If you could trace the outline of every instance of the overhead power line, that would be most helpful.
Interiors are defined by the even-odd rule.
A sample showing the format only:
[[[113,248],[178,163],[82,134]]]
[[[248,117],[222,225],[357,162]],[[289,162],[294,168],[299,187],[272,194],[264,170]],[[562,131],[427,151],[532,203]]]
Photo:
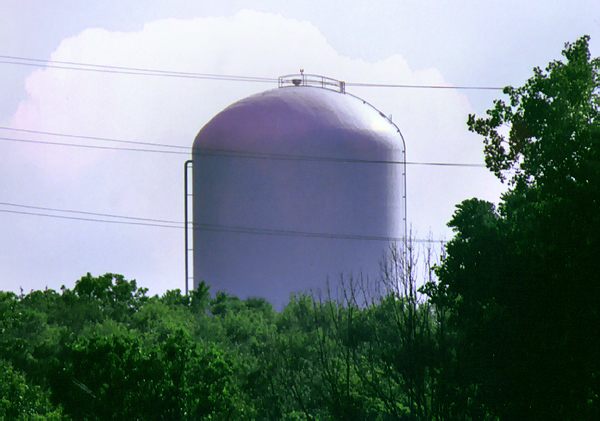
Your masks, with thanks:
[[[47,60],[22,58],[17,60],[32,60],[28,61],[0,60],[0,64],[8,64],[32,67],[48,68],[89,72],[143,76],[169,77],[174,78],[194,79],[215,80],[245,82],[274,83],[278,82],[276,78],[270,78],[246,76],[224,75],[201,73],[173,72],[156,70],[103,65],[98,65],[82,63],[73,63],[73,65],[61,65],[52,63],[60,63]],[[0,56],[2,58],[11,56]]]
[[[295,230],[273,229],[254,227],[211,224],[189,223],[192,230],[215,232],[223,232],[256,235],[313,238],[340,240],[377,241],[397,242],[404,241],[404,237],[334,233],[312,232]],[[95,216],[108,216],[115,218],[131,219],[131,221],[60,215],[45,213],[4,209],[0,209],[0,212],[4,213],[81,221],[115,224],[142,226],[176,229],[185,229],[184,222],[112,214],[37,206],[25,205],[8,202],[1,202],[0,205],[59,212],[76,213]],[[410,239],[414,242],[425,243],[442,243],[442,240],[422,239]],[[136,222],[138,221],[156,221],[154,222]]]
[[[191,76],[217,78],[234,78],[239,79],[262,80],[270,82],[277,82],[277,78],[273,78],[248,76],[208,73],[188,72],[159,69],[148,68],[132,67],[99,64],[94,64],[68,61],[46,60],[42,59],[13,56],[0,55],[0,59],[8,59],[33,62],[76,66],[120,70],[135,71],[148,72],[160,74],[169,74]]]
[[[425,89],[434,89],[457,90],[489,90],[500,91],[504,89],[503,87],[493,86],[471,86],[449,85],[438,85],[416,84],[403,84],[381,83],[350,82],[346,82],[346,86],[363,87],[390,88],[402,88]]]
[[[365,164],[380,164],[424,166],[453,167],[463,167],[484,168],[485,164],[467,163],[439,162],[417,161],[383,160],[326,157],[322,156],[265,153],[212,148],[203,148],[197,153],[192,148],[174,145],[168,145],[170,148],[187,149],[188,152],[177,150],[168,150],[141,148],[120,147],[51,141],[35,139],[25,139],[9,137],[0,137],[0,141],[70,147],[118,151],[137,152],[192,156],[197,155],[203,157],[207,156],[214,157],[230,157],[250,159],[301,161]],[[29,130],[0,127],[0,129],[23,131],[34,133],[41,133],[58,136],[134,144],[146,146],[166,147],[165,144],[133,141],[87,136],[79,136]]]
[[[4,209],[0,209],[0,212],[4,213],[19,214],[21,215],[38,216],[62,219],[84,221],[98,222],[114,224],[136,225],[143,226],[151,226],[156,227],[171,228],[182,229],[185,227],[179,227],[177,226],[160,224],[143,222],[133,222],[113,220],[90,218],[79,217],[71,216],[57,215],[44,213],[37,213],[25,211],[21,211]]]
[[[187,150],[191,150],[190,146],[185,146],[170,144],[152,142],[132,140],[126,140],[113,138],[84,135],[71,134],[36,130],[9,127],[5,126],[0,126],[0,130],[12,131],[17,132],[55,136],[60,137],[81,139],[94,140],[118,143],[160,147],[182,149]]]
[[[59,142],[39,140],[4,137],[0,137],[0,141],[6,141],[23,143],[38,144],[58,146],[72,147],[104,150],[125,151],[136,152],[159,153],[165,154],[188,155],[190,153],[177,151],[136,148],[118,147],[73,143]]]
[[[416,161],[394,160],[378,160],[350,158],[340,158],[317,156],[280,154],[266,153],[257,153],[230,151],[225,149],[203,148],[200,153],[193,153],[193,155],[208,156],[234,157],[256,159],[279,160],[302,161],[325,162],[364,164],[383,164],[400,165],[431,166],[456,167],[486,167],[482,164],[466,163],[436,162]]]
[[[192,79],[219,80],[226,81],[249,82],[270,83],[274,83],[273,81],[260,79],[254,79],[247,77],[240,78],[232,77],[224,77],[198,76],[174,74],[149,72],[114,70],[95,68],[90,68],[66,66],[61,66],[46,64],[31,63],[7,61],[0,61],[0,64],[9,64],[34,67],[50,68],[57,69],[83,71],[89,72],[104,73],[120,74],[142,76],[149,76],[166,77]]]
[[[167,77],[178,78],[216,80],[244,82],[277,83],[278,79],[273,77],[250,76],[209,73],[189,72],[139,67],[134,67],[87,63],[70,61],[49,60],[18,56],[0,55],[0,64],[8,64],[35,67],[41,67],[68,70],[131,75]],[[358,82],[347,81],[346,86],[377,88],[397,88],[447,90],[492,90],[501,91],[504,87],[492,86],[443,85],[428,84],[385,83]]]
[[[20,208],[40,210],[58,212],[79,214],[114,218],[118,218],[132,220],[151,222],[161,223],[168,224],[177,224],[181,225],[185,224],[181,221],[170,220],[139,217],[128,216],[106,213],[102,213],[58,208],[38,206],[19,204],[11,202],[0,202],[0,205]]]

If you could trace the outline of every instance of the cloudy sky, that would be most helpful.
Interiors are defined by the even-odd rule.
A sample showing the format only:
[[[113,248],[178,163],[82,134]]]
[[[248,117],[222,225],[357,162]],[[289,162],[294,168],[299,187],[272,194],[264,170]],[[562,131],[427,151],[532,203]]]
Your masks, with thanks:
[[[299,1],[85,1],[1,0],[0,5],[0,55],[5,56],[194,72],[275,77],[301,69],[347,81],[410,84],[499,86],[523,84],[533,69],[559,57],[564,43],[589,33],[593,55],[600,56],[600,4],[596,1]],[[0,288],[10,290],[70,286],[84,273],[118,272],[135,279],[155,293],[183,286],[183,231],[179,229],[98,223],[1,212],[5,210],[60,214],[15,207],[6,203],[182,221],[182,166],[186,156],[76,148],[10,141],[6,138],[104,145],[108,143],[0,129],[0,211]],[[0,58],[0,126],[14,128],[190,146],[198,130],[214,115],[235,100],[276,86],[272,84],[101,73],[16,65],[14,59]],[[406,136],[408,160],[482,163],[481,140],[466,131],[467,114],[484,112],[501,93],[494,91],[356,88],[350,90],[390,115]],[[475,196],[496,201],[503,188],[484,168],[410,167],[408,173],[408,218],[419,237],[449,238],[451,234],[445,225],[458,201]]]

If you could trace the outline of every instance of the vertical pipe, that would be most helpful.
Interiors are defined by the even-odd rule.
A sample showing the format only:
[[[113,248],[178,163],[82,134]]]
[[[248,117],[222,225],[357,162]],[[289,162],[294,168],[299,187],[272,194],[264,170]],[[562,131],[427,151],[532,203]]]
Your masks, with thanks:
[[[189,232],[188,199],[188,173],[189,175],[188,167],[194,161],[188,160],[184,164],[184,230],[185,252],[185,295],[187,296],[189,292],[189,288],[188,284],[189,280]]]

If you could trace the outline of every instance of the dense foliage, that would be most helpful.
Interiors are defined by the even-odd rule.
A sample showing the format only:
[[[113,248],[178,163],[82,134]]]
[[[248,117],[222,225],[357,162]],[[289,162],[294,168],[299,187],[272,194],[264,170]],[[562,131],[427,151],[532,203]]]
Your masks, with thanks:
[[[0,293],[0,419],[169,419],[278,419],[373,419],[440,420],[463,419],[600,419],[600,283],[595,263],[600,251],[600,61],[591,58],[585,36],[564,49],[565,62],[554,61],[545,70],[535,69],[534,76],[521,88],[507,88],[508,102],[497,101],[485,118],[469,117],[469,128],[484,137],[487,166],[510,185],[499,206],[475,199],[461,202],[450,223],[456,233],[433,272],[432,250],[391,249],[378,282],[371,283],[361,279],[342,279],[321,297],[295,295],[279,313],[261,298],[242,299],[218,292],[212,297],[205,283],[187,296],[176,290],[150,298],[145,289],[119,275],[83,276],[72,289],[33,291],[28,294]]]
[[[3,293],[0,297],[0,362],[5,373],[0,389],[0,408],[9,419],[52,418],[97,419],[403,419],[413,414],[426,419],[434,412],[431,396],[435,386],[427,369],[436,358],[433,317],[428,306],[418,301],[414,283],[405,282],[403,261],[397,251],[386,272],[386,281],[403,287],[384,297],[366,291],[372,287],[364,282],[345,280],[338,296],[321,300],[306,296],[295,296],[281,313],[274,311],[270,304],[259,298],[243,300],[221,293],[212,298],[204,283],[187,297],[175,289],[160,296],[148,297],[145,290],[119,275],[83,276],[72,289],[33,291],[26,295]]]
[[[522,88],[505,88],[508,102],[498,100],[484,118],[469,117],[469,129],[484,137],[487,166],[510,185],[497,210],[492,204],[474,199],[462,202],[450,223],[457,234],[447,247],[448,256],[437,271],[441,281],[436,298],[445,300],[452,309],[451,325],[459,336],[457,346],[462,385],[472,387],[475,394],[471,402],[507,419],[514,417],[522,419],[600,419],[600,277],[596,265],[600,250],[600,60],[590,58],[587,36],[567,45],[563,53],[566,60],[553,62],[544,70],[534,68],[534,75]]]

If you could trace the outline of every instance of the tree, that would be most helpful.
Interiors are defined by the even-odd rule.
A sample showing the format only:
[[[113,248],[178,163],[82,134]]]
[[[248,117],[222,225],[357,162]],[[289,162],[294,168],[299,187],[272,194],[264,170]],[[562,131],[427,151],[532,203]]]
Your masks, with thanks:
[[[564,61],[553,61],[545,69],[535,68],[533,76],[520,88],[504,88],[508,101],[496,100],[486,117],[469,116],[468,129],[483,136],[486,166],[509,186],[497,210],[491,204],[474,199],[461,203],[449,224],[457,234],[447,246],[447,257],[438,269],[440,284],[433,296],[446,302],[453,313],[453,324],[459,338],[458,359],[463,391],[470,387],[473,394],[469,410],[476,414],[485,407],[504,418],[543,418],[550,419],[597,418],[600,414],[600,360],[600,279],[596,263],[600,248],[600,60],[590,58],[588,37],[583,37],[563,49]]]
[[[29,384],[24,375],[18,371],[14,369],[12,365],[4,360],[0,360],[0,419],[5,420],[59,420],[66,419],[61,409],[53,406],[50,401],[48,392],[37,386]]]

